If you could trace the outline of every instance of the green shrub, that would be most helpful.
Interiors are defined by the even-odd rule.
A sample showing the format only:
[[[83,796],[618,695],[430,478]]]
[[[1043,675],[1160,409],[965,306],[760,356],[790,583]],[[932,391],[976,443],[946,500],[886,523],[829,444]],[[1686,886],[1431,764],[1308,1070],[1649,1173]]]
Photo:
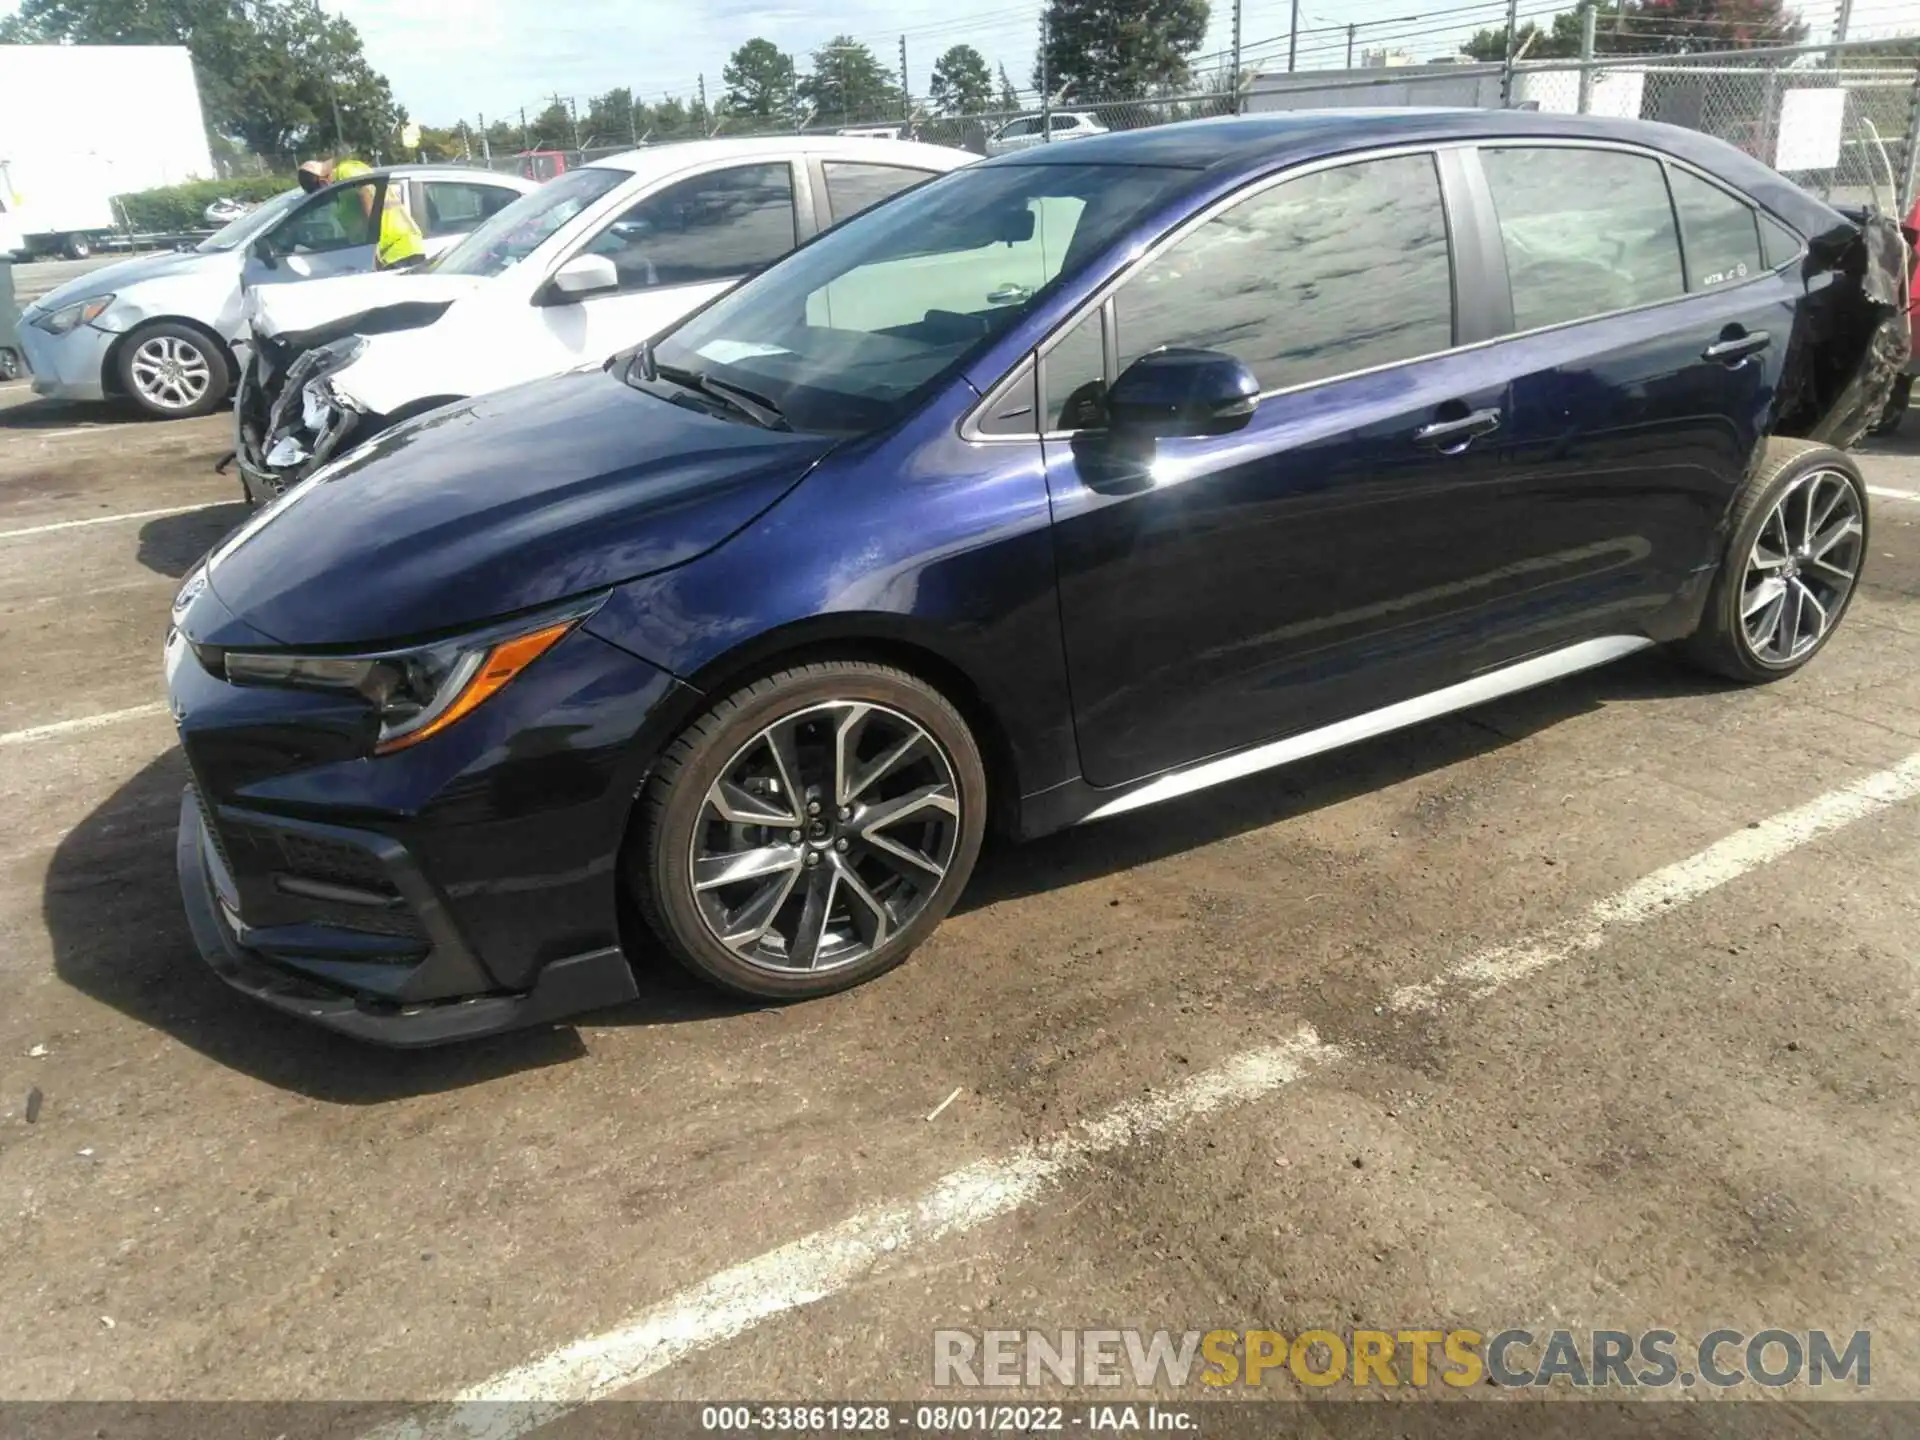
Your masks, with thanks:
[[[293,186],[292,174],[264,174],[195,182],[115,196],[116,211],[133,231],[174,233],[208,228],[203,212],[208,204],[221,197],[250,202],[264,201]]]

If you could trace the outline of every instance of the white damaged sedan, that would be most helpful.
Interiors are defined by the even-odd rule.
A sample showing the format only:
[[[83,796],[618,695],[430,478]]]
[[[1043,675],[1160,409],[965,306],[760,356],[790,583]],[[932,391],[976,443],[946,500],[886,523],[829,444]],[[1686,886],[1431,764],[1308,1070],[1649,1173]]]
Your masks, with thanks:
[[[251,342],[236,406],[236,456],[249,499],[266,502],[337,454],[401,420],[454,401],[609,357],[652,336],[828,226],[912,186],[977,159],[969,152],[906,141],[837,136],[786,136],[702,141],[636,150],[566,172],[502,210],[432,265],[404,275],[354,276],[250,292],[246,316]]]

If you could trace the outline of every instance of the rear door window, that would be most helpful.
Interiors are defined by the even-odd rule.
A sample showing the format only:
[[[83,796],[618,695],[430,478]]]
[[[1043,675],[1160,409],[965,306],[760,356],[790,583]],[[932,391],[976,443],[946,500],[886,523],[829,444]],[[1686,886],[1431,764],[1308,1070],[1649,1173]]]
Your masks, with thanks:
[[[1624,310],[1685,294],[1679,237],[1661,163],[1650,157],[1609,150],[1572,147],[1483,148],[1481,157],[1498,217],[1511,288],[1516,328],[1523,331]]]
[[[1453,345],[1453,292],[1447,227],[1435,161],[1428,153],[1342,165],[1283,182],[1219,213],[1144,265],[1116,294],[1120,370],[1147,352],[1171,345],[1221,350],[1245,362],[1266,392],[1444,351]]]
[[[504,187],[467,182],[429,180],[420,186],[424,191],[424,214],[420,217],[425,234],[430,238],[467,233],[519,197],[519,192]]]
[[[1687,171],[1670,166],[1668,173],[1681,230],[1689,291],[1698,291],[1736,283],[1761,273],[1766,267],[1763,260],[1756,213],[1750,205]]]
[[[932,177],[932,172],[890,165],[827,161],[822,165],[832,220],[837,223]]]

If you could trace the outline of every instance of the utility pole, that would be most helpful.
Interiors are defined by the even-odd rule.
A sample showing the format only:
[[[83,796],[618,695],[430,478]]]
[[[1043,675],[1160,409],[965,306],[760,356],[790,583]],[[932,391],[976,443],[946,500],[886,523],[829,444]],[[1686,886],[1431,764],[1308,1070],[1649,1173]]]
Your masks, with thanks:
[[[638,110],[637,91],[629,91],[629,103],[630,139],[632,144],[637,147],[640,142],[637,122]]]
[[[532,151],[530,134],[525,107],[523,105],[520,109],[520,119],[523,135],[523,152]]]
[[[903,33],[899,41],[901,86],[903,102],[903,118],[911,127],[912,113],[911,93],[908,72],[908,63],[906,38]]]
[[[1234,0],[1232,12],[1232,65],[1231,72],[1232,94],[1232,113],[1239,115],[1242,111],[1241,88],[1242,44],[1242,0]]]
[[[1579,11],[1581,28],[1580,37],[1580,52],[1581,67],[1578,78],[1578,114],[1591,113],[1594,72],[1591,68],[1595,53],[1597,12],[1595,0],[1581,0]]]
[[[1517,44],[1518,0],[1508,0],[1504,56],[1501,80],[1501,108],[1510,108],[1512,104],[1515,53]]]
[[[1299,24],[1299,0],[1292,0],[1289,34],[1288,59],[1288,73],[1295,71],[1297,58],[1297,43]]]
[[[1042,120],[1042,144],[1051,142],[1051,85],[1049,57],[1050,41],[1050,15],[1043,11],[1041,22],[1040,68]]]
[[[1345,68],[1349,70],[1353,69],[1353,53],[1357,26],[1350,22],[1346,28],[1346,49]]]
[[[1847,40],[1852,8],[1852,0],[1839,0],[1834,26],[1834,43],[1843,43]]]
[[[707,111],[706,90],[704,80],[704,71],[699,74],[697,90],[699,113],[698,123],[703,135],[707,133],[708,116]]]
[[[483,161],[490,163],[492,158],[490,148],[490,140],[484,113],[479,113],[478,118],[480,142]]]

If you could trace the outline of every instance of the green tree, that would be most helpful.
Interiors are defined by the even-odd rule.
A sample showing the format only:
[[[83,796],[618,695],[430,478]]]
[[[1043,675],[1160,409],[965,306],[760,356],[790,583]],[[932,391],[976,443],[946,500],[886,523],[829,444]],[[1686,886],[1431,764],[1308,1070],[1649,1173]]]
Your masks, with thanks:
[[[669,139],[684,136],[692,130],[688,109],[677,96],[664,96],[661,104],[652,109],[653,125],[656,138]]]
[[[530,119],[530,142],[527,148],[535,150],[564,150],[573,148],[573,113],[562,99],[555,98],[548,106]]]
[[[1190,77],[1189,61],[1205,38],[1210,12],[1207,0],[1048,0],[1044,30],[1045,81],[1058,93],[1065,87],[1080,100],[1129,98],[1186,87]],[[1042,68],[1037,57],[1033,76],[1036,89],[1042,85]]]
[[[590,146],[629,145],[639,132],[632,91],[626,87],[617,87],[591,99],[581,121],[583,145]]]
[[[23,0],[16,14],[0,22],[0,43],[178,44],[190,50],[210,132],[240,141],[256,154],[278,160],[302,154],[353,152],[372,156],[395,151],[394,130],[406,119],[385,78],[367,64],[358,30],[346,19],[326,14],[314,0]]]
[[[1779,0],[1626,0],[1620,5],[1607,0],[1597,18],[1595,44],[1596,54],[1675,53],[1792,44],[1806,38],[1807,26]],[[1553,16],[1550,30],[1542,30],[1529,20],[1516,32],[1519,44],[1526,47],[1530,34],[1535,38],[1525,51],[1526,59],[1577,56],[1580,49],[1581,11],[1577,8]],[[1481,30],[1463,47],[1465,53],[1482,60],[1501,60],[1506,52],[1506,26]]]
[[[765,124],[788,124],[793,120],[796,95],[796,70],[792,57],[764,38],[752,38],[736,49],[721,73],[726,90],[721,103],[723,111],[732,116]]]
[[[998,67],[997,75],[998,87],[996,102],[1000,110],[1009,111],[1019,110],[1021,103],[1018,93],[1002,63]]]
[[[845,125],[900,115],[903,98],[889,71],[883,67],[869,47],[841,34],[814,52],[811,73],[799,82],[799,93],[819,122]]]
[[[943,53],[936,62],[931,73],[930,95],[935,113],[949,115],[977,113],[988,109],[993,100],[993,81],[984,58],[978,50],[968,44],[956,44]]]

